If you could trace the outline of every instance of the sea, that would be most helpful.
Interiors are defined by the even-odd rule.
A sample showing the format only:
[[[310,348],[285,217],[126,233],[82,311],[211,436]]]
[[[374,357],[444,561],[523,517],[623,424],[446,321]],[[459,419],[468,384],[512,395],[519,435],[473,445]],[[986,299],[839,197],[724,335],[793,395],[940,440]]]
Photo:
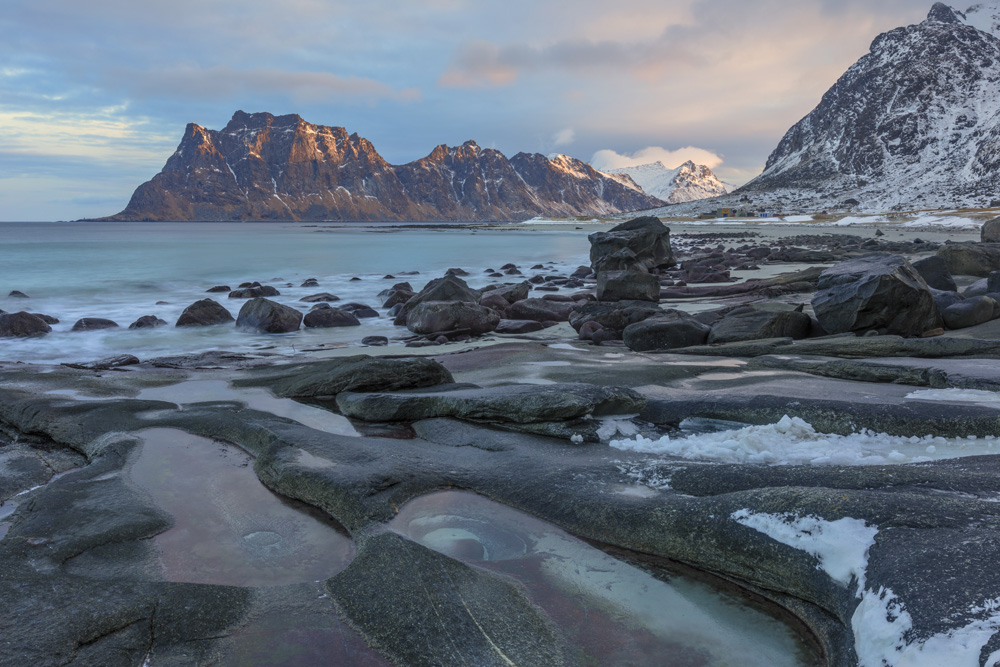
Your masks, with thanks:
[[[274,354],[293,354],[311,349],[359,345],[362,338],[372,335],[398,337],[410,334],[405,328],[394,326],[381,305],[380,292],[399,282],[408,282],[417,290],[452,267],[469,272],[465,279],[474,289],[495,282],[516,282],[536,274],[565,274],[590,263],[588,234],[569,224],[557,229],[484,225],[241,223],[177,223],[0,222],[0,311],[42,313],[60,319],[48,335],[25,339],[0,338],[0,360],[48,363],[84,362],[130,353],[142,359],[215,350],[265,350]],[[306,329],[280,336],[239,332],[231,325],[176,328],[174,324],[186,306],[206,297],[215,299],[236,316],[244,300],[229,299],[227,294],[206,294],[210,287],[255,281],[276,287],[282,294],[273,300],[307,311],[313,305],[299,301],[302,297],[326,291],[340,297],[338,304],[359,303],[375,307],[382,316],[361,320],[361,327]],[[84,317],[110,318],[120,328],[86,332],[71,332],[74,323]],[[128,330],[129,325],[143,315],[155,315],[170,324],[156,329]],[[490,280],[485,271],[513,262],[525,274]],[[316,278],[319,287],[300,287],[307,278]],[[29,299],[7,297],[14,290],[24,293]]]

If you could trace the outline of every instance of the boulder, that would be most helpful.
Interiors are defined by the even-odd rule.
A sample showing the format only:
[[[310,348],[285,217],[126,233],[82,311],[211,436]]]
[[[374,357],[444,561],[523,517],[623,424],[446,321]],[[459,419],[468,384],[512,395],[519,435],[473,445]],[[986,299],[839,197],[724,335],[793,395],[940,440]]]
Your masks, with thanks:
[[[1000,270],[1000,243],[955,243],[946,245],[937,251],[937,256],[941,258],[946,262],[949,272],[953,275],[964,275],[980,277],[987,277],[992,271]]]
[[[600,271],[597,275],[597,301],[614,301],[633,300],[658,302],[660,297],[660,285],[657,277],[644,271],[634,270],[630,271]]]
[[[904,336],[916,336],[941,326],[941,317],[927,284],[903,256],[878,253],[860,257],[837,264],[821,273],[818,283],[818,290],[812,301],[813,309],[821,326],[831,334],[877,330],[882,333]]]
[[[391,308],[398,304],[403,305],[416,295],[413,291],[398,289],[392,289],[386,294],[382,303],[382,307],[387,308]]]
[[[233,381],[234,386],[264,386],[270,388],[276,396],[287,398],[311,398],[336,395],[344,391],[368,392],[423,388],[455,382],[452,376],[439,362],[424,357],[395,359],[359,355],[294,365],[265,368]]]
[[[701,345],[705,344],[711,330],[709,326],[680,311],[665,311],[664,313],[627,326],[623,332],[623,339],[627,348],[638,352],[675,349]],[[600,326],[589,321],[588,326]]]
[[[429,334],[460,330],[467,330],[470,335],[479,335],[493,331],[500,321],[500,317],[496,312],[478,304],[459,301],[425,301],[410,310],[406,318],[406,328],[418,334]]]
[[[78,332],[101,330],[120,327],[117,323],[111,320],[103,318],[82,318],[72,325],[71,331]]]
[[[280,296],[280,292],[274,287],[257,284],[252,286],[238,289],[230,292],[228,296],[231,299],[251,299],[255,298]]]
[[[591,248],[590,255],[591,263],[594,267],[604,258],[626,249],[630,250],[646,269],[672,266],[676,263],[670,243],[670,231],[657,217],[647,216],[633,219],[615,227],[607,232],[598,232],[590,235]]]
[[[622,248],[622,249],[609,255],[601,256],[594,264],[593,271],[599,276],[601,272],[608,271],[646,271],[647,267],[643,262],[639,260],[635,253],[629,248]]]
[[[574,310],[569,319],[569,323],[577,332],[581,332],[582,327],[588,322],[594,322],[598,324],[604,329],[621,332],[630,325],[668,312],[658,306],[649,302],[639,301],[623,301],[613,303],[591,302],[575,306]]]
[[[78,364],[74,363],[63,363],[66,367],[88,370],[106,370],[139,364],[140,360],[132,354],[124,354],[105,358],[95,361],[82,363]]]
[[[517,302],[511,305],[508,311],[509,319],[531,320],[542,322],[566,322],[570,315],[578,306],[574,303],[565,303],[533,298],[529,298]]]
[[[387,346],[389,342],[388,338],[384,336],[367,336],[361,340],[362,345],[371,346]]]
[[[545,328],[541,322],[533,320],[517,320],[501,319],[494,331],[499,334],[526,334],[536,332]]]
[[[340,309],[327,306],[326,308],[316,308],[307,313],[303,319],[303,323],[306,328],[328,328],[352,326],[360,326],[360,321],[354,314]]]
[[[774,309],[748,306],[733,310],[712,326],[708,339],[708,344],[716,344],[775,338],[783,338],[802,339],[808,336],[811,325],[811,318],[806,314],[791,307]]]
[[[983,278],[972,283],[962,290],[961,295],[962,297],[967,298],[984,295],[989,292],[988,285],[988,278]]]
[[[258,297],[246,302],[241,309],[236,319],[236,328],[243,331],[262,333],[285,333],[297,331],[300,327],[303,317],[302,313],[293,308],[262,297]]]
[[[234,321],[233,316],[219,303],[211,299],[203,299],[185,308],[174,326],[180,327],[185,326],[204,326],[226,324]]]
[[[939,311],[943,312],[947,308],[952,305],[961,302],[965,297],[957,292],[953,291],[942,291],[931,288],[931,292]]]
[[[362,319],[379,317],[379,313],[374,309],[366,304],[352,303],[354,302],[340,305],[338,309],[351,313],[357,317]]]
[[[54,317],[41,313],[31,313],[41,319],[46,323],[50,325],[55,324],[59,324],[60,320]]]
[[[977,296],[960,301],[949,306],[942,311],[945,326],[951,329],[962,329],[978,325],[993,320],[998,303],[992,298],[987,296]]]
[[[324,292],[303,297],[298,301],[306,303],[315,303],[339,301],[341,297],[328,293]]]
[[[533,286],[527,281],[523,281],[513,285],[490,286],[482,289],[482,298],[489,296],[499,296],[503,298],[510,304],[526,299]]]
[[[167,322],[153,315],[147,315],[139,318],[127,327],[131,330],[138,329],[159,328],[157,327],[167,326]]]
[[[442,278],[432,280],[418,293],[405,303],[396,318],[395,325],[405,325],[408,312],[421,303],[430,301],[449,302],[453,301],[478,304],[481,296],[479,292],[469,287],[467,283],[457,276],[446,276]]]
[[[51,327],[41,318],[36,315],[21,311],[23,312],[0,314],[0,337],[14,337],[18,338],[39,336],[51,332]]]
[[[981,243],[1000,243],[1000,218],[995,218],[985,223],[981,229]]]
[[[953,292],[957,291],[957,286],[948,268],[948,263],[938,255],[933,255],[913,262],[913,267],[922,276],[929,287],[948,292]]]
[[[480,305],[495,311],[503,317],[504,317],[509,310],[511,305],[503,296],[493,294],[488,292],[484,294],[480,300],[479,305]]]
[[[13,290],[8,294],[8,298],[17,298],[26,299],[30,297],[22,292],[17,290]]]
[[[233,290],[229,285],[218,285],[220,286],[215,286],[207,290],[206,289],[206,293],[227,293]]]

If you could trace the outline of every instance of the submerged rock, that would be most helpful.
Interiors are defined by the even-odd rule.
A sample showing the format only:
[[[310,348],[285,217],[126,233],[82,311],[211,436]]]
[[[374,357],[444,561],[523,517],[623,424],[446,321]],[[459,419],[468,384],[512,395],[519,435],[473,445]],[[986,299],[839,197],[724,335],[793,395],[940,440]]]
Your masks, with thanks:
[[[111,320],[102,318],[82,318],[72,325],[71,331],[78,332],[102,330],[120,327],[117,323]]]
[[[140,329],[156,328],[164,326],[167,326],[167,322],[153,315],[147,315],[139,318],[127,327],[131,330]]]
[[[19,338],[39,336],[51,332],[51,328],[47,322],[39,316],[22,311],[17,313],[6,313],[0,314],[0,337],[15,337]]]
[[[307,328],[330,328],[352,326],[360,326],[360,321],[354,314],[346,311],[328,306],[324,308],[316,308],[307,313],[303,319],[303,325]]]

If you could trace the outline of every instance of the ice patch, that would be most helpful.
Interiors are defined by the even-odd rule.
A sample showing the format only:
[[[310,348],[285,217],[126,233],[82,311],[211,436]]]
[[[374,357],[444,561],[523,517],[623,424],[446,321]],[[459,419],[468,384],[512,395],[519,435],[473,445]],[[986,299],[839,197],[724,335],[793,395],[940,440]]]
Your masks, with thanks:
[[[870,547],[874,546],[877,527],[867,525],[864,520],[845,518],[834,521],[827,521],[815,516],[800,517],[790,514],[753,513],[747,508],[731,514],[730,519],[764,534],[781,543],[810,554],[819,560],[818,567],[836,581],[848,587],[852,580],[857,581],[857,590],[863,590]]]
[[[995,454],[1000,452],[1000,444],[995,437],[946,438],[931,436],[916,437],[892,436],[867,430],[845,436],[820,433],[802,419],[785,416],[778,423],[764,426],[754,426],[709,433],[699,433],[683,437],[664,436],[654,441],[640,435],[628,440],[611,440],[610,446],[619,450],[680,457],[689,460],[776,465],[838,465],[855,466],[915,463],[962,457]]]
[[[915,391],[907,394],[905,398],[910,399],[933,401],[962,402],[968,402],[984,404],[1000,404],[1000,393],[992,391],[961,389],[936,389]]]
[[[609,440],[617,435],[628,437],[638,434],[638,428],[628,418],[608,418],[601,420],[602,424],[597,430],[597,435],[602,442]]]

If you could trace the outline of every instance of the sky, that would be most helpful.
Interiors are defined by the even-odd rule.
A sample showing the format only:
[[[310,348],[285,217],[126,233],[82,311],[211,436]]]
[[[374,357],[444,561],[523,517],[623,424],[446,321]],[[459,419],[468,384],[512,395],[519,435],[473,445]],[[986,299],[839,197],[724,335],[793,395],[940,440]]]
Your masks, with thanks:
[[[0,29],[0,220],[63,220],[110,215],[124,208],[135,187],[155,175],[174,151],[188,122],[220,130],[236,111],[300,114],[311,123],[344,127],[369,139],[386,160],[397,165],[424,157],[438,144],[456,145],[470,139],[511,156],[518,152],[563,153],[610,168],[660,160],[672,168],[689,158],[713,168],[723,180],[738,185],[757,175],[784,132],[816,106],[823,94],[883,31],[923,20],[932,0],[637,0],[369,0],[365,2],[334,0],[5,0]]]

